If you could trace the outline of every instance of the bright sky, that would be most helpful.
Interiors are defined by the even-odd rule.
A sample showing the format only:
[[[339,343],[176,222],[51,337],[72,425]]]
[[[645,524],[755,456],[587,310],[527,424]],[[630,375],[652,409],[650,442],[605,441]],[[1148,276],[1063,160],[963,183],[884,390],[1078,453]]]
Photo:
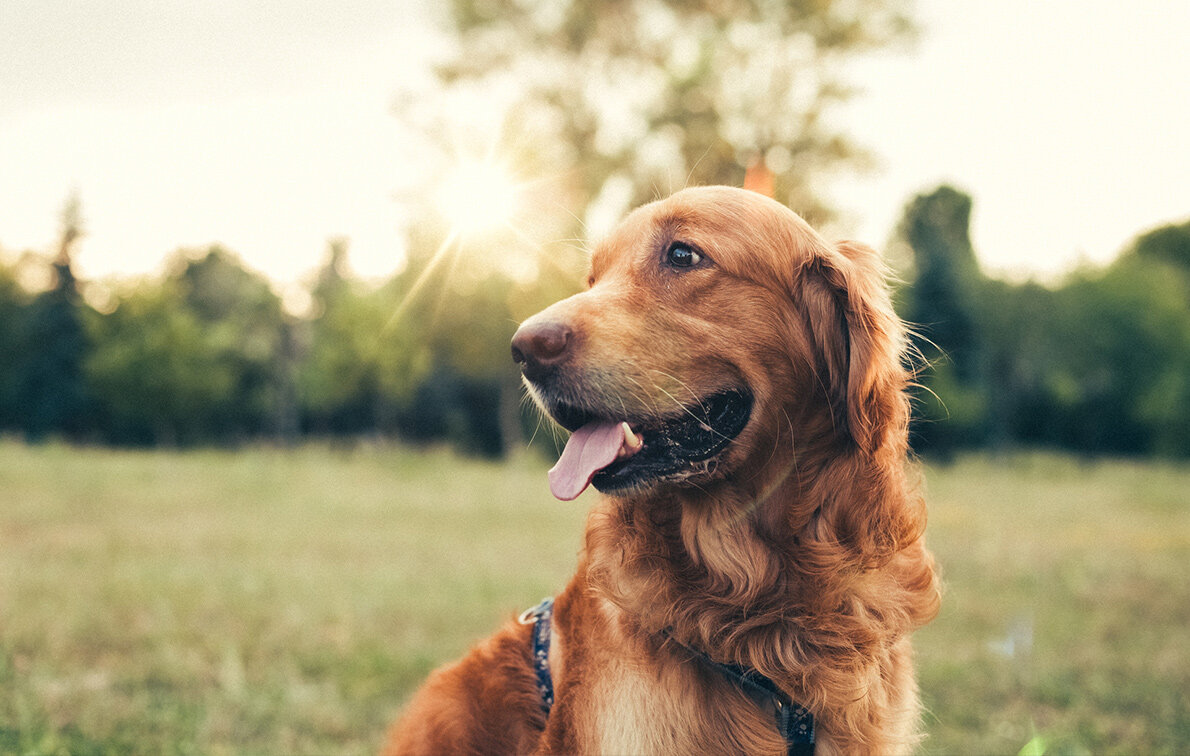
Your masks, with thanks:
[[[170,0],[142,5],[115,0],[3,0],[0,4],[0,246],[10,252],[53,247],[61,206],[72,189],[80,191],[87,229],[78,260],[82,276],[149,272],[176,248],[221,242],[279,281],[292,282],[319,266],[329,236],[351,237],[353,266],[361,275],[386,275],[400,262],[404,222],[397,194],[413,157],[391,108],[400,84],[424,77],[424,60],[435,44],[428,21],[434,1]],[[883,245],[909,197],[942,181],[951,181],[975,196],[974,241],[983,263],[996,272],[1051,276],[1083,260],[1106,261],[1142,229],[1190,217],[1190,3],[1174,0],[998,0],[919,0],[922,38],[912,51],[863,61],[853,67],[853,82],[866,92],[839,115],[839,122],[873,150],[882,162],[876,174],[838,182],[830,192],[860,239]]]

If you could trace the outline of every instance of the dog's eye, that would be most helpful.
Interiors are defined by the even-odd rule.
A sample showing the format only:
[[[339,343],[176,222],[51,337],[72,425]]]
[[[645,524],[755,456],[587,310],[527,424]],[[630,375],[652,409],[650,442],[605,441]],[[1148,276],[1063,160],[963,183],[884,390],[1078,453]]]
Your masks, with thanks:
[[[684,268],[689,268],[697,265],[702,261],[702,256],[690,247],[681,243],[675,243],[668,248],[666,255],[666,262],[673,267]]]

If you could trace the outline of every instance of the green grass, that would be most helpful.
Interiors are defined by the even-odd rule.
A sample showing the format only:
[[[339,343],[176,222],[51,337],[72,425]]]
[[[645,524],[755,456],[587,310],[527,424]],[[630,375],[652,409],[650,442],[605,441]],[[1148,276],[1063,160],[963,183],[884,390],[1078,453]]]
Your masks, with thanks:
[[[1075,460],[1034,455],[997,463],[975,459],[927,473],[931,508],[930,543],[942,565],[947,588],[941,617],[916,636],[924,698],[929,708],[927,751],[938,753],[1014,753],[1036,736],[1047,754],[1110,753],[1185,753],[1190,750],[1190,468],[1126,462],[1080,463]]]
[[[506,617],[558,589],[572,569],[584,518],[583,505],[555,502],[546,489],[543,464],[528,459],[505,467],[435,452],[383,448],[165,452],[136,452],[0,443],[0,754],[249,753],[372,753],[400,705],[433,665],[456,655]],[[1083,465],[1065,458],[1033,455],[997,462],[976,458],[928,471],[932,542],[949,586],[942,616],[917,636],[923,694],[929,708],[927,752],[941,753],[1032,753],[1185,752],[1190,744],[1190,468],[1117,462]]]

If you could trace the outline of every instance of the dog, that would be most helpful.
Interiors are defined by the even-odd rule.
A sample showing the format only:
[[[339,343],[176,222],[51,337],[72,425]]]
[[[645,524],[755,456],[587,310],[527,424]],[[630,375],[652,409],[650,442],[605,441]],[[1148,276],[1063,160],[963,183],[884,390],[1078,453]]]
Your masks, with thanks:
[[[549,478],[555,496],[573,500],[591,483],[602,493],[589,515],[576,573],[555,599],[511,622],[454,664],[435,670],[390,732],[384,753],[787,754],[884,754],[911,751],[919,740],[920,708],[909,635],[934,617],[940,605],[939,579],[924,540],[926,510],[908,448],[909,403],[905,329],[891,308],[885,269],[877,252],[856,242],[828,243],[795,213],[761,194],[727,187],[698,187],[636,209],[593,252],[586,289],[525,320],[512,339],[512,354],[537,405],[572,434]]]

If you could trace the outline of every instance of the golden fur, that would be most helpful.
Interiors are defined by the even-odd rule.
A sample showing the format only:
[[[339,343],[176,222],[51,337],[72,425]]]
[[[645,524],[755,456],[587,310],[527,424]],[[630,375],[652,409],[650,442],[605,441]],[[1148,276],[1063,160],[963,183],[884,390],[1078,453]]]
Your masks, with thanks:
[[[566,367],[593,400],[630,416],[662,416],[725,387],[746,384],[754,397],[749,424],[721,454],[674,480],[598,498],[590,514],[576,574],[557,598],[551,658],[557,701],[547,720],[539,709],[530,657],[529,629],[511,622],[459,662],[434,673],[391,732],[385,753],[785,753],[771,716],[721,674],[693,658],[686,647],[761,671],[815,716],[818,754],[907,752],[918,742],[919,708],[908,635],[937,614],[939,589],[932,558],[923,545],[926,510],[907,460],[908,397],[904,330],[893,312],[879,255],[851,241],[830,245],[790,210],[753,192],[715,187],[689,189],[634,211],[593,254],[589,288],[533,317],[566,323],[574,335]],[[705,264],[683,272],[666,269],[658,250],[678,239],[706,255]]]

